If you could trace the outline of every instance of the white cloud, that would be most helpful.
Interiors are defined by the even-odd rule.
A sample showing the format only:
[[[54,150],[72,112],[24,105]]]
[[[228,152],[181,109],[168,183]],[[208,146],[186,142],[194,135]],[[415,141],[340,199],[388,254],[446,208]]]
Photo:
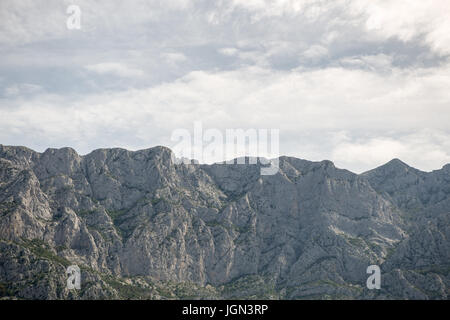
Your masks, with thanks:
[[[110,74],[121,77],[131,77],[131,78],[144,76],[144,72],[141,70],[129,67],[124,64],[120,63],[112,62],[104,62],[106,63],[101,63],[90,65],[84,66],[88,70],[100,74]]]
[[[347,57],[340,59],[339,63],[344,66],[349,67],[364,68],[370,69],[375,71],[392,70],[393,57],[385,54],[376,54],[378,55],[373,55],[355,56]]]
[[[14,96],[25,95],[34,94],[42,91],[43,88],[41,86],[34,84],[25,83],[22,83],[18,84],[14,84],[5,88],[4,91],[4,95],[9,97]]]
[[[234,48],[222,48],[218,50],[218,52],[224,55],[229,56],[233,56],[237,54],[238,53],[238,49]]]
[[[176,67],[181,63],[185,62],[189,59],[182,53],[178,52],[168,52],[170,53],[166,53],[162,54],[163,59],[167,62],[169,66]]]
[[[188,0],[150,0],[146,1],[132,0],[125,2],[118,0],[99,0],[95,1],[83,0],[72,1],[68,0],[1,0],[0,5],[0,44],[13,45],[75,37],[81,33],[89,35],[96,33],[99,37],[101,32],[112,33],[132,30],[137,31],[136,27],[145,23],[157,21],[166,15],[189,9],[193,3]],[[76,31],[66,29],[66,21],[69,16],[66,12],[67,7],[74,4],[81,8],[81,29]]]
[[[191,129],[194,121],[202,120],[205,128],[279,128],[282,139],[280,147],[282,152],[304,158],[310,158],[298,137],[309,136],[309,143],[318,146],[312,155],[316,158],[336,160],[338,164],[359,171],[393,157],[402,157],[412,165],[425,169],[448,162],[448,144],[442,142],[449,137],[448,122],[450,99],[450,67],[440,68],[407,70],[393,69],[392,73],[379,74],[366,70],[333,67],[316,70],[276,71],[252,67],[226,72],[195,71],[175,81],[140,90],[134,89],[116,93],[92,95],[69,101],[63,96],[39,96],[25,100],[11,100],[8,104],[13,107],[4,110],[0,123],[0,139],[11,139],[11,132],[17,132],[23,141],[37,139],[46,145],[63,144],[74,146],[84,152],[110,144],[133,148],[160,144],[171,145],[169,140],[172,129],[181,128]],[[347,132],[342,138],[327,141],[324,137],[333,137],[334,132]],[[430,129],[430,135],[413,135]],[[444,137],[437,143],[437,132]],[[295,139],[297,143],[283,143]]]
[[[260,18],[287,15],[294,15],[307,10],[307,15],[312,16],[317,15],[319,10],[326,5],[326,1],[296,0],[232,0],[232,6],[239,8],[243,8],[255,13],[254,20],[259,20]]]
[[[319,45],[313,45],[303,52],[302,55],[303,57],[311,59],[316,59],[324,57],[328,55],[328,50],[326,47]]]
[[[369,32],[375,32],[379,35],[385,37],[397,37],[404,41],[410,41],[423,36],[425,42],[435,51],[444,55],[450,53],[450,21],[447,16],[450,11],[450,2],[446,0],[420,1],[400,0],[391,1],[374,0],[352,1],[352,7],[357,13],[366,15],[366,27]]]
[[[65,22],[66,24],[65,8],[63,2],[52,0],[44,2],[29,0],[16,1],[12,0],[5,0],[0,2],[0,44],[6,45],[30,43],[37,40],[48,39],[55,39],[64,35],[66,31]]]
[[[387,162],[394,158],[399,158],[405,162],[426,171],[437,169],[450,162],[450,133],[426,129],[420,131],[395,138],[381,136],[363,141],[343,141],[337,144],[333,150],[332,157],[338,166],[346,168],[350,167],[359,172],[374,168]]]
[[[450,53],[450,41],[448,12],[450,12],[450,2],[446,0],[422,1],[396,0],[391,1],[379,0],[346,0],[342,1],[320,0],[253,0],[213,1],[209,3],[181,0],[161,1],[157,0],[145,1],[133,0],[125,2],[117,0],[106,0],[94,1],[82,0],[76,1],[82,12],[82,28],[78,33],[66,29],[66,8],[73,1],[45,0],[3,0],[0,4],[0,43],[9,45],[30,43],[55,39],[75,38],[81,34],[88,36],[95,34],[99,39],[103,35],[126,34],[132,38],[133,34],[143,40],[149,33],[149,23],[154,23],[153,28],[166,21],[171,21],[171,29],[161,28],[165,35],[174,36],[171,32],[184,31],[184,35],[198,39],[212,31],[208,21],[225,27],[227,37],[238,31],[245,37],[278,35],[285,38],[287,33],[298,38],[315,36],[317,40],[328,41],[332,38],[362,36],[366,38],[380,37],[384,38],[395,37],[403,41],[423,41],[434,51],[443,55]],[[286,23],[290,24],[292,28],[286,28]],[[261,29],[263,25],[271,28]],[[198,18],[207,16],[205,20]],[[247,13],[249,19],[244,18]]]
[[[20,144],[38,148],[70,145],[85,153],[96,147],[118,146],[136,148],[169,143],[171,129],[191,127],[194,120],[202,120],[207,127],[226,128],[280,128],[283,153],[318,160],[328,158],[353,170],[362,170],[395,156],[426,170],[448,160],[448,145],[442,142],[449,136],[450,64],[446,55],[450,53],[448,1],[364,0],[304,0],[162,1],[76,0],[82,11],[81,31],[69,31],[66,27],[66,6],[73,1],[45,0],[0,0],[0,29],[2,88],[0,127],[0,143]],[[78,88],[76,99],[72,88]]]

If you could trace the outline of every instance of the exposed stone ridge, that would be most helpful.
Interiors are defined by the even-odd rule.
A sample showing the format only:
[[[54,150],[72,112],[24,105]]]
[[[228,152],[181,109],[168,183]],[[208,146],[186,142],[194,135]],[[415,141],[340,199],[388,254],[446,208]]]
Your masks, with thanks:
[[[50,149],[40,154],[27,148],[0,145],[0,295],[8,297],[50,299],[69,298],[219,298],[223,297],[246,298],[429,298],[446,299],[449,293],[449,254],[450,171],[447,166],[429,173],[417,170],[395,159],[385,165],[360,175],[335,167],[331,161],[312,162],[291,157],[280,157],[278,174],[271,176],[260,175],[261,164],[230,165],[177,164],[170,149],[161,146],[134,152],[118,148],[96,150],[81,157],[72,148]],[[83,270],[83,288],[79,292],[65,289],[65,266],[77,263]],[[367,265],[379,264],[384,272],[382,290],[371,291],[365,287]]]

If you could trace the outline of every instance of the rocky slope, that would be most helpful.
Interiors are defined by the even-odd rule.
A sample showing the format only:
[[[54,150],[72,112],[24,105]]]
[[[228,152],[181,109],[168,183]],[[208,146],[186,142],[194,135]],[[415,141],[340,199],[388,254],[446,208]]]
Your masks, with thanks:
[[[397,160],[360,175],[336,168],[330,161],[313,162],[287,157],[279,158],[280,171],[274,176],[260,175],[260,164],[199,165],[175,163],[170,149],[159,147],[133,152],[122,149],[100,149],[82,157],[71,148],[51,149],[39,154],[25,147],[0,146],[0,296],[12,298],[45,299],[199,298],[362,299],[382,298],[393,299],[448,299],[450,283],[449,271],[450,261],[450,166],[428,173],[414,169]],[[82,290],[67,290],[65,268],[76,263],[82,270]],[[366,268],[373,263],[381,266],[382,284],[380,290],[368,290]]]

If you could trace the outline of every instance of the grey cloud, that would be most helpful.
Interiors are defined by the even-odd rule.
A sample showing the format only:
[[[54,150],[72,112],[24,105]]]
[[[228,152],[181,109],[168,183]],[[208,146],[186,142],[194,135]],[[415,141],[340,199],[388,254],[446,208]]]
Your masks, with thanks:
[[[202,120],[206,126],[222,129],[229,127],[273,127],[281,129],[283,153],[316,160],[329,158],[341,165],[359,171],[381,161],[383,157],[372,157],[368,163],[360,155],[369,152],[390,156],[396,154],[412,160],[411,164],[426,169],[448,160],[448,145],[436,137],[448,137],[449,73],[448,53],[450,46],[447,33],[446,2],[436,1],[428,8],[421,4],[410,5],[404,1],[353,0],[339,1],[175,1],[76,1],[82,11],[82,30],[67,30],[65,9],[71,1],[5,1],[0,2],[0,71],[2,75],[0,105],[0,144],[25,144],[38,149],[50,146],[70,145],[85,153],[96,147],[121,146],[133,149],[159,144],[168,145],[171,130],[182,127],[191,128],[193,120]],[[425,161],[413,160],[425,152],[431,157]],[[379,15],[380,10],[389,10],[390,15]],[[30,91],[29,84],[41,89]]]

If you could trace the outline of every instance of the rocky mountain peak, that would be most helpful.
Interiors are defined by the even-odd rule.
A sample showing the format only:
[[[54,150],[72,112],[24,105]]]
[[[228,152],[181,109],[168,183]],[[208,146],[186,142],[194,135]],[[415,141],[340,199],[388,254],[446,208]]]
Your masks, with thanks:
[[[175,164],[171,149],[160,147],[134,151],[117,148],[95,150],[81,157],[71,148],[51,149],[38,153],[26,148],[0,146],[0,284],[14,296],[22,298],[73,298],[65,288],[65,265],[77,264],[83,267],[88,286],[78,297],[123,297],[132,292],[138,292],[138,297],[161,297],[162,291],[175,298],[188,283],[193,297],[276,297],[280,298],[335,297],[360,298],[377,296],[381,298],[426,297],[447,297],[449,278],[444,271],[450,256],[448,252],[450,189],[444,169],[429,173],[421,172],[397,160],[361,175],[335,167],[331,161],[314,162],[290,157],[280,157],[278,174],[262,177],[259,164]],[[372,264],[382,265],[388,285],[377,293],[365,290],[366,268]]]
[[[380,166],[365,173],[363,174],[366,175],[373,176],[373,175],[396,176],[404,175],[408,173],[409,172],[414,172],[418,171],[418,170],[411,167],[407,164],[399,159],[395,158]]]

